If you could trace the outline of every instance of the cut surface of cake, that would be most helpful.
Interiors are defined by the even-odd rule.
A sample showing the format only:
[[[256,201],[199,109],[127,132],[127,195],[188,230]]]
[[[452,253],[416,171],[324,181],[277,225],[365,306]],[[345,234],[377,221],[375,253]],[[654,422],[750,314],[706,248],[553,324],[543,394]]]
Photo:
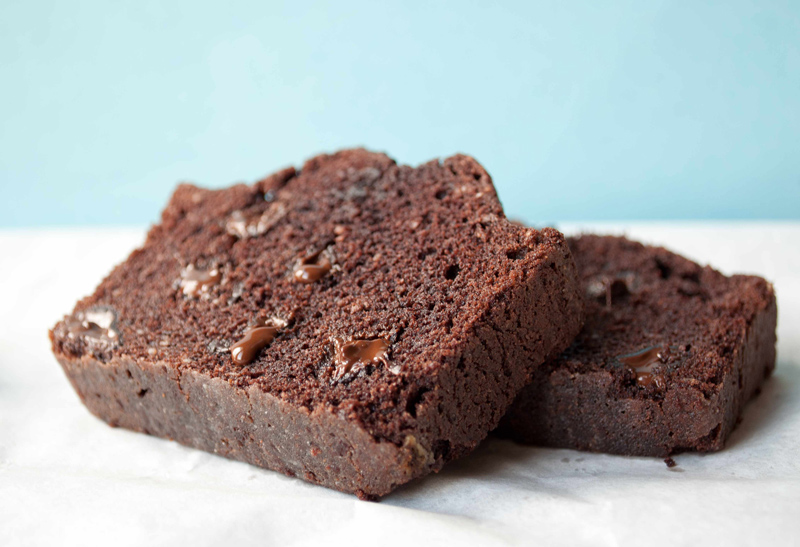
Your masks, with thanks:
[[[587,235],[567,239],[578,267],[586,300],[586,324],[578,337],[566,352],[537,369],[533,381],[520,393],[497,433],[524,443],[627,455],[664,456],[687,450],[712,451],[721,449],[739,419],[745,403],[754,396],[775,366],[777,305],[772,285],[760,277],[745,275],[726,276],[659,247],[646,246],[621,237]]]
[[[473,159],[462,155],[413,167],[398,165],[385,155],[358,149],[313,157],[298,171],[289,167],[256,183],[214,191],[181,184],[143,244],[50,332],[54,353],[87,409],[110,424],[154,435],[366,498],[376,498],[469,452],[494,428],[536,366],[564,350],[581,328],[583,304],[575,266],[563,236],[553,229],[533,230],[511,224],[505,217],[488,173]]]

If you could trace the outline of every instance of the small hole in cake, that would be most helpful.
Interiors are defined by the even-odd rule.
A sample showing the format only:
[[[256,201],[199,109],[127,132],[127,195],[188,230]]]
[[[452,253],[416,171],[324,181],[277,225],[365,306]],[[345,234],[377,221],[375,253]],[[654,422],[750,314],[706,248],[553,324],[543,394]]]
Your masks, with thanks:
[[[427,388],[421,386],[408,400],[406,406],[406,410],[411,416],[416,418],[417,414],[417,407],[421,402],[424,395],[430,390]]]
[[[431,248],[427,248],[427,249],[418,253],[417,257],[419,260],[423,260],[427,258],[427,257],[436,253],[435,249]]]
[[[447,192],[445,189],[441,189],[435,193],[435,197],[437,200],[441,200],[445,198],[447,196]]]
[[[682,286],[677,288],[677,293],[683,296],[691,298],[696,297],[703,299],[703,295],[700,291],[699,288],[695,287],[695,284],[690,282],[684,282],[689,286]]]
[[[507,251],[506,254],[507,258],[511,260],[516,260],[520,259],[524,257],[526,253],[526,249],[522,248],[517,249],[512,249]]]
[[[655,261],[661,277],[663,279],[668,279],[672,274],[672,268],[656,257]]]
[[[627,298],[631,294],[627,281],[619,278],[612,281],[608,288],[608,294],[610,294],[612,302]]]
[[[148,392],[150,390],[146,389],[141,389],[137,394],[137,395],[139,398],[143,398]]]
[[[449,280],[454,280],[458,275],[460,271],[460,268],[458,264],[453,264],[447,268],[445,274],[445,278]]]
[[[128,378],[132,378],[132,374],[130,370],[126,370],[126,374]]]
[[[474,173],[473,176],[474,180],[479,181],[481,178],[481,174],[479,173]]]
[[[721,429],[721,424],[718,424],[708,435],[701,439],[701,442],[705,440],[713,442],[716,441],[719,436]]]
[[[700,283],[700,274],[698,271],[688,272],[680,274],[682,278],[693,283],[698,284]]]
[[[434,302],[430,302],[427,307],[428,311],[433,311],[435,307],[435,303]]]
[[[432,447],[434,454],[434,458],[437,460],[447,460],[449,456],[450,452],[450,441],[443,439],[439,439],[433,443]]]

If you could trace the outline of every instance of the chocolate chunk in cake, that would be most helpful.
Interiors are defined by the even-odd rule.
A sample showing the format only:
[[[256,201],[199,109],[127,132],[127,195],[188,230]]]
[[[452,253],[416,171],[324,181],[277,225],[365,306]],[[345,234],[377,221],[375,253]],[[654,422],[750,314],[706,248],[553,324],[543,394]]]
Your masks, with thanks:
[[[87,408],[109,424],[155,435],[367,498],[384,495],[407,481],[440,469],[445,463],[472,450],[498,422],[535,367],[566,348],[580,329],[583,305],[575,267],[563,236],[553,229],[533,230],[511,224],[504,216],[489,176],[473,158],[457,156],[415,167],[400,166],[384,155],[353,149],[310,159],[299,172],[289,168],[257,183],[216,190],[180,185],[144,245],[118,267],[51,332],[53,351]]]
[[[685,450],[712,451],[721,449],[740,417],[744,404],[755,394],[774,368],[777,308],[773,287],[761,277],[738,275],[728,277],[661,248],[647,246],[619,237],[587,235],[568,240],[579,270],[587,302],[587,323],[568,351],[538,369],[531,384],[522,391],[497,433],[525,443],[628,455],[665,456]]]

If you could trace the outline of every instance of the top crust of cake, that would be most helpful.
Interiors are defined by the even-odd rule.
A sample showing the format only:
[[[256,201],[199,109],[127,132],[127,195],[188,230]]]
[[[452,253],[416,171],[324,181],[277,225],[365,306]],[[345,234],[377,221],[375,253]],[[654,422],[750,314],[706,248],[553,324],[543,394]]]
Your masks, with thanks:
[[[441,409],[468,373],[460,372],[470,340],[477,340],[488,361],[502,361],[502,371],[491,382],[498,390],[487,397],[485,410],[495,424],[529,373],[525,359],[511,359],[516,352],[561,351],[579,328],[582,308],[575,269],[562,235],[553,229],[532,230],[507,222],[488,174],[474,159],[461,155],[415,167],[400,166],[385,155],[358,149],[314,157],[299,172],[289,167],[252,185],[240,184],[224,190],[206,190],[188,184],[180,185],[142,248],[116,269],[51,332],[55,353],[71,360],[87,356],[105,363],[121,356],[141,362],[161,362],[179,371],[194,371],[244,389],[254,387],[310,412],[321,408],[358,424],[376,438],[402,446],[423,417],[465,415],[465,447],[486,433],[468,431],[473,409]],[[560,312],[557,340],[542,340],[527,330],[512,301],[543,271],[554,293],[549,307]],[[503,330],[497,332],[492,310],[505,310]],[[449,445],[429,447],[438,459],[448,459]],[[513,339],[518,348],[491,342]],[[480,398],[474,392],[463,401]]]

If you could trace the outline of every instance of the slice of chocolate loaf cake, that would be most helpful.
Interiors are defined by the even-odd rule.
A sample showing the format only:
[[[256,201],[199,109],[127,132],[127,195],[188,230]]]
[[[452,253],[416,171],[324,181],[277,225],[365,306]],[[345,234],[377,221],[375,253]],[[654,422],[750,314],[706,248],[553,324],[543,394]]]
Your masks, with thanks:
[[[721,449],[740,416],[743,407],[774,369],[777,307],[772,286],[760,277],[740,275],[727,277],[708,267],[702,267],[662,248],[650,247],[623,238],[588,235],[568,240],[577,264],[587,300],[587,317],[584,329],[569,349],[537,370],[533,382],[521,392],[497,432],[524,443],[627,455],[664,456],[687,450],[712,451]]]
[[[474,159],[461,155],[415,167],[399,166],[383,154],[352,150],[310,159],[299,173],[289,168],[254,184],[215,191],[180,185],[144,245],[119,266],[50,333],[54,353],[87,408],[109,424],[148,433],[367,498],[377,497],[470,451],[493,429],[537,365],[565,350],[581,327],[583,303],[575,266],[563,236],[552,228],[539,231],[516,226],[506,220],[489,176]]]

